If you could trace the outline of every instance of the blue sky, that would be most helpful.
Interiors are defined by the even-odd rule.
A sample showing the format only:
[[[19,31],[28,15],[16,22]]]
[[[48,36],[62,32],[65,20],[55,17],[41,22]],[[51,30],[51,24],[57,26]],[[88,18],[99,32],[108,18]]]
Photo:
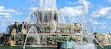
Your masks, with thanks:
[[[21,23],[26,20],[26,19],[32,10],[40,9],[39,8],[39,0],[0,0],[0,32],[6,32],[6,30],[7,26],[14,23],[14,21],[19,21]],[[93,23],[95,27],[93,28],[97,29],[97,32],[103,33],[103,32],[107,33],[111,33],[110,30],[111,32],[111,0],[87,0],[88,6],[89,4],[88,8],[89,10],[88,17],[89,17],[93,20],[92,23]],[[58,10],[63,11],[68,16],[72,15],[70,16],[80,16],[81,14],[81,9],[80,11],[81,7],[81,4],[78,2],[81,0],[56,0]],[[66,13],[69,12],[71,13]]]

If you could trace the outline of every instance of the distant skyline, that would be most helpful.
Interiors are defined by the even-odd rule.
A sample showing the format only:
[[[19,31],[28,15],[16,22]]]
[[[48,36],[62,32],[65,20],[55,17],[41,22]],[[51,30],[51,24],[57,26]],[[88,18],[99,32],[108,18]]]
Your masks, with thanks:
[[[0,0],[0,33],[6,32],[6,29],[8,25],[12,24],[16,21],[20,22],[21,23],[26,20],[26,19],[30,13],[31,11],[39,9],[39,0]],[[102,32],[111,33],[110,30],[111,32],[111,0],[86,0],[86,2],[88,5],[89,12],[87,16],[88,16],[88,17],[93,19],[93,21],[92,21],[95,26],[95,29],[97,29],[97,32],[104,33]],[[66,15],[71,17],[71,16],[73,17],[80,16],[82,11],[81,10],[82,7],[81,6],[79,1],[83,1],[81,0],[56,0],[58,10],[64,12],[65,14]],[[67,21],[67,23],[71,23],[69,22]],[[66,20],[68,20],[67,18]]]

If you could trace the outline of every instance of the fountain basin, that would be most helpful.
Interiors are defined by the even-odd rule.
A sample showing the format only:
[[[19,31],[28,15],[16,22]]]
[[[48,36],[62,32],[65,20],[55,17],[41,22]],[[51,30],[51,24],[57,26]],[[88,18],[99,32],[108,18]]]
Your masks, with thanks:
[[[82,44],[72,41],[57,41],[57,47],[58,45],[57,49],[81,49],[81,45]],[[88,43],[83,44],[83,48],[82,49],[97,49],[95,45],[95,44],[87,42]]]
[[[57,43],[58,49],[68,49],[73,48],[73,43],[72,45],[73,41],[57,41]]]

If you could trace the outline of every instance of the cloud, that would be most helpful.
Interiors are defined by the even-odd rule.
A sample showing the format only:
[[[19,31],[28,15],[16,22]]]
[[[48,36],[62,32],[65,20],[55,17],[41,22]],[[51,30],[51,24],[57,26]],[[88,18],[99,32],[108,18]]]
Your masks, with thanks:
[[[61,9],[60,8],[60,12],[63,14],[59,17],[59,23],[65,24],[68,23],[75,23],[79,22],[80,24],[80,19],[76,18],[79,17],[82,15],[82,7],[84,6],[77,6],[75,7],[65,7]],[[67,22],[69,21],[71,21],[71,22]],[[70,20],[75,20],[73,21]]]
[[[78,6],[76,7],[65,7],[61,9],[60,8],[61,16],[59,18],[59,23],[66,24],[67,23],[71,23],[66,21],[71,21],[73,23],[74,22],[78,22],[76,21],[72,21],[70,20],[74,20],[76,16],[77,17],[82,15],[82,6]]]
[[[88,13],[88,8],[89,8],[90,2],[87,1],[78,1],[77,3],[73,3],[73,2],[72,3],[71,2],[69,4],[72,4],[73,5],[73,4],[78,4],[79,5],[73,6],[73,7],[64,7],[64,8],[62,8],[59,10],[64,16],[59,16],[62,17],[60,20],[64,20],[62,22],[65,21],[66,23],[67,21],[71,21],[72,23],[77,23],[78,22],[78,23],[81,23],[81,21],[82,19],[80,17],[82,17],[83,14],[83,11],[85,11],[84,14],[87,14]],[[74,21],[71,21],[71,20],[74,20]],[[63,18],[63,17],[65,17]],[[61,23],[61,21],[60,22]]]
[[[92,4],[88,1],[80,1],[82,0],[78,1],[79,4],[83,4],[88,6],[88,5]]]
[[[111,3],[111,0],[106,0],[106,2]]]
[[[93,12],[91,16],[94,18],[111,18],[111,7],[102,7],[104,8],[100,8]]]
[[[75,5],[82,4],[90,5],[92,4],[88,1],[84,1],[80,0],[77,2],[68,2],[67,4],[71,5]]]
[[[36,7],[30,7],[32,8],[28,8],[33,11],[35,10],[38,10],[38,8]]]
[[[5,32],[6,34],[7,27],[15,22],[14,21],[14,20],[10,18],[4,18],[4,19],[0,21],[0,25],[1,25],[0,29],[0,33],[1,33]]]
[[[61,12],[65,14],[65,16],[69,16],[67,17],[72,16],[81,16],[83,11],[85,11],[85,13],[89,13],[88,12],[89,5],[91,5],[91,3],[87,1],[78,1],[77,3],[71,2],[68,3],[71,5],[78,4],[78,6],[72,7],[65,7],[59,10],[61,11]],[[80,5],[81,4],[83,5]]]
[[[93,22],[93,24],[100,24],[97,22]]]
[[[0,28],[0,32],[3,32],[1,33],[5,32],[8,26],[8,25],[13,24],[15,20],[12,18],[13,16],[21,14],[22,13],[18,11],[13,9],[7,9],[3,6],[0,6],[0,18],[3,18],[1,19],[0,19],[0,23],[1,27]]]
[[[65,7],[59,10],[64,14],[64,15],[69,17],[70,16],[80,16],[82,13],[82,6],[79,6],[75,7]]]
[[[78,3],[73,2],[69,2],[66,4],[73,5],[77,5]]]
[[[22,14],[18,11],[13,9],[5,9],[5,7],[4,6],[0,6],[0,17],[13,17],[11,16]]]
[[[111,0],[108,1],[111,3]]]
[[[13,17],[8,17],[10,18],[5,18],[2,20],[0,20],[0,27],[1,25],[0,29],[0,33],[4,33],[2,32],[7,33],[6,31],[8,26],[14,24],[14,22],[18,22],[22,23],[22,20],[11,18]]]
[[[5,7],[4,6],[0,6],[0,9],[4,9]]]
[[[34,10],[38,10],[38,7],[29,7],[31,8],[22,7],[22,9],[34,11]]]

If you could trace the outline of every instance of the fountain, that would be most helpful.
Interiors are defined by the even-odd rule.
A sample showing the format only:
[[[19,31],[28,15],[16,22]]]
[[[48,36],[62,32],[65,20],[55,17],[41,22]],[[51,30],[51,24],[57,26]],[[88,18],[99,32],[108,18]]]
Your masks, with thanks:
[[[83,26],[86,26],[82,24],[86,24],[87,20],[86,21],[87,18],[86,17],[88,13],[88,3],[87,5],[86,0],[83,0],[82,2],[83,6],[83,10],[82,8],[83,11],[81,19],[82,17],[82,19],[83,20],[79,21],[82,25],[82,26],[81,30],[82,28],[81,36],[81,43],[76,42],[72,41],[58,41],[58,49],[97,49],[95,44],[93,42],[94,39],[98,42],[99,45],[103,48],[96,38],[92,35],[86,31],[84,30],[87,29]],[[87,41],[89,42],[83,43],[83,39],[86,35],[87,36],[89,40]],[[70,20],[71,24],[72,24],[71,18],[69,16]],[[93,37],[93,40],[90,39],[92,39]],[[69,45],[70,45],[70,46],[69,47]]]
[[[39,45],[40,47],[40,37],[38,33],[37,32],[36,28],[33,26],[29,29],[29,30],[27,34],[23,48],[25,48],[26,45],[30,43],[27,43],[27,41],[31,40],[30,45],[31,43],[31,46]],[[31,39],[29,39],[30,37]],[[34,39],[32,39],[32,38],[33,38]]]
[[[49,26],[52,26],[52,28],[50,32],[54,32],[55,34],[56,28],[56,24],[58,21],[57,17],[58,19],[58,12],[56,6],[56,0],[40,0],[40,10],[36,10],[31,12],[29,16],[26,20],[27,21],[29,22],[27,23],[37,23],[41,24],[41,28],[43,28],[39,31],[42,32],[46,32],[43,30],[45,30],[44,26],[45,28],[44,24],[52,24]],[[25,48],[25,46],[27,43],[28,37],[33,37],[37,36],[37,38],[33,38],[37,40],[34,40],[34,43],[31,43],[31,46],[35,47],[33,46],[39,46],[37,45],[41,46],[40,43],[41,45],[40,41],[40,38],[36,29],[33,25],[29,30],[27,34],[27,36],[25,40],[24,47],[22,48]],[[22,29],[23,31],[24,25],[23,23]]]
[[[51,26],[51,30],[49,32],[51,33],[52,31],[55,35],[57,30],[57,25],[60,23],[66,24],[64,23],[66,23],[65,20],[63,13],[59,13],[61,12],[57,10],[56,1],[57,0],[40,0],[40,10],[36,10],[31,12],[31,13],[27,19],[29,22],[27,23],[37,23],[40,24],[41,28],[40,33],[43,32],[41,33],[45,33],[45,29],[47,29],[43,27],[45,27],[44,24],[50,24],[45,26]],[[96,47],[92,40],[89,39],[93,38],[94,40],[94,37],[90,34],[89,34],[87,30],[86,32],[86,29],[83,24],[87,24],[85,22],[86,20],[85,19],[88,13],[88,6],[86,2],[87,1],[84,1],[82,2],[83,6],[82,11],[83,9],[82,13],[83,11],[81,19],[83,20],[79,21],[79,23],[81,23],[80,33],[81,35],[80,34],[81,38],[81,42],[76,42],[72,40],[72,41],[67,40],[65,41],[59,41],[57,38],[56,42],[58,43],[58,49],[71,49],[69,48],[74,49],[96,49]],[[41,47],[42,46],[40,40],[41,42],[41,35],[40,37],[38,33],[40,32],[34,27],[34,25],[33,24],[32,25],[29,30],[27,34],[23,48],[26,48],[24,47],[28,44],[31,44],[32,47],[37,46],[37,47]],[[84,37],[87,36],[88,37],[88,41],[86,42],[84,42]],[[26,42],[30,40],[28,38],[30,37],[32,41],[28,43]],[[70,19],[71,25],[72,23],[72,21],[74,20]],[[73,36],[74,33],[71,33],[70,36]],[[52,40],[48,39],[46,40],[50,40],[50,41],[46,41],[48,42],[52,42],[51,41]],[[61,17],[62,22],[60,22],[61,21],[57,19],[60,19]],[[22,29],[23,31],[24,25],[23,23]],[[63,32],[62,30],[61,32]],[[59,34],[58,36],[60,36]]]

